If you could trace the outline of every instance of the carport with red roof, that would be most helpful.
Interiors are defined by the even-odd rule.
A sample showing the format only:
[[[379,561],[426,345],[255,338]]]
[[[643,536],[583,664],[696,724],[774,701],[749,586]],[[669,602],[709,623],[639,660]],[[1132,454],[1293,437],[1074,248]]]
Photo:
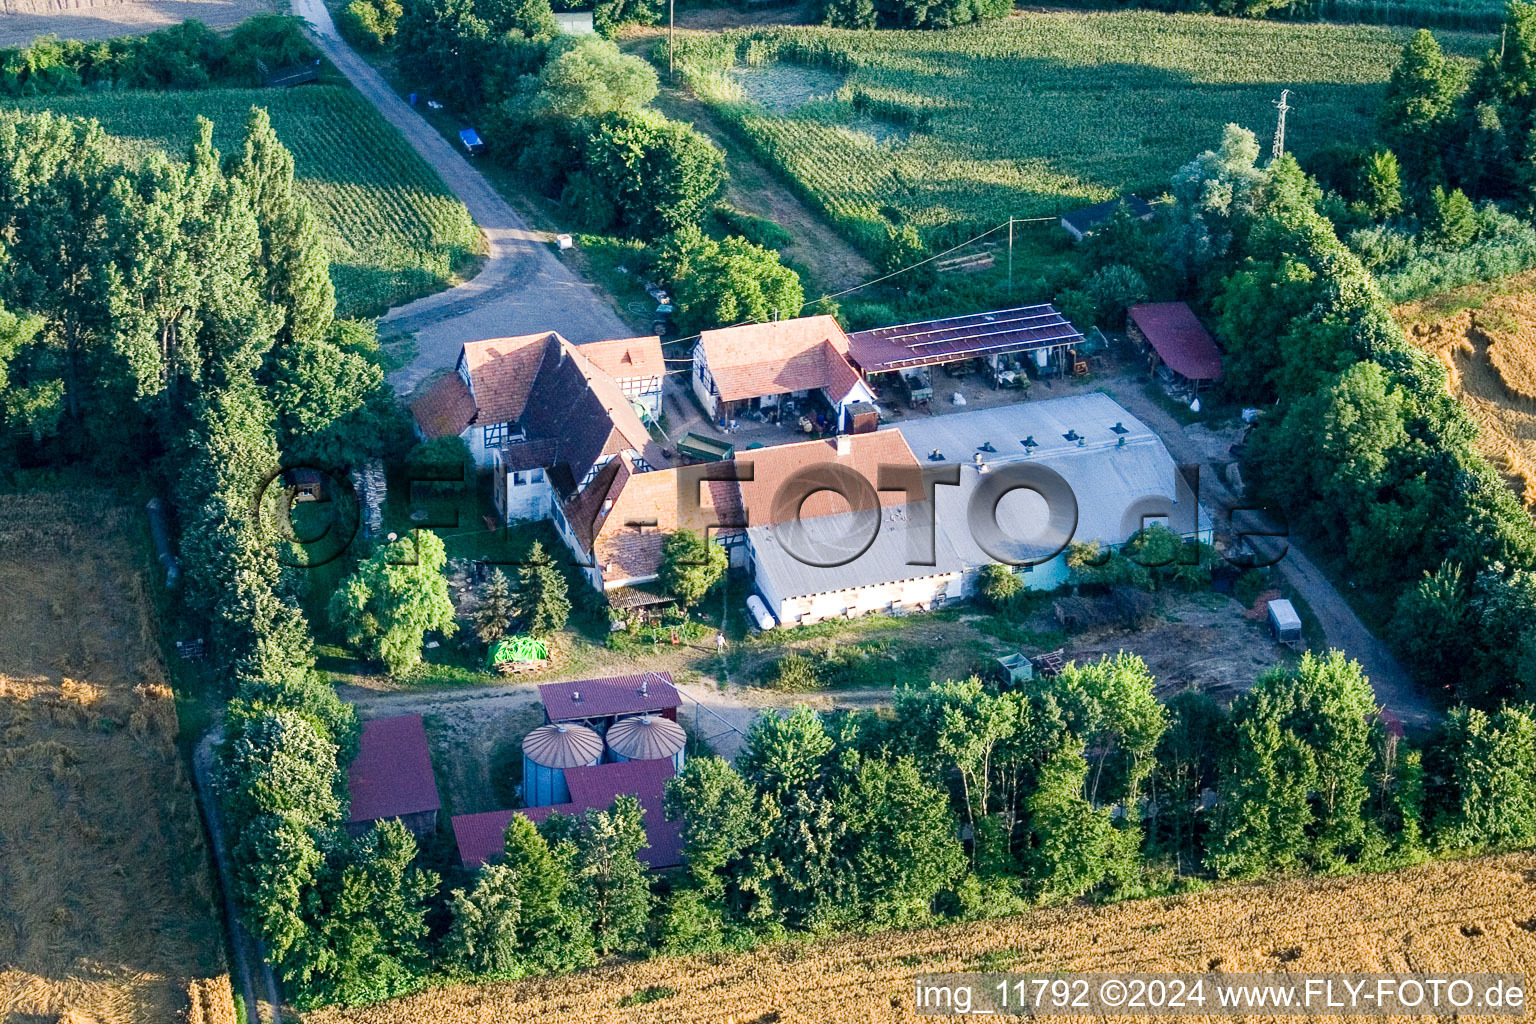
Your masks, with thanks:
[[[1210,334],[1190,307],[1181,301],[1132,306],[1128,312],[1128,333],[1133,340],[1150,347],[1149,361],[1153,370],[1161,363],[1197,391],[1221,379],[1223,374],[1221,354]]]

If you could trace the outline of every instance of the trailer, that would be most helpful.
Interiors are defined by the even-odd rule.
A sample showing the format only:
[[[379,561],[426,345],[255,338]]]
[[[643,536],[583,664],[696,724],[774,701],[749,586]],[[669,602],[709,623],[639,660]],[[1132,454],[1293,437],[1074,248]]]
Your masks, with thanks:
[[[1284,599],[1276,599],[1267,603],[1267,617],[1271,633],[1276,642],[1283,644],[1295,650],[1299,650],[1302,643],[1301,621],[1291,601]]]
[[[731,459],[734,454],[734,444],[690,432],[683,435],[677,442],[677,454],[698,462],[717,462]]]
[[[466,128],[460,130],[458,134],[462,144],[467,152],[472,155],[478,155],[484,152],[486,146],[474,128]]]

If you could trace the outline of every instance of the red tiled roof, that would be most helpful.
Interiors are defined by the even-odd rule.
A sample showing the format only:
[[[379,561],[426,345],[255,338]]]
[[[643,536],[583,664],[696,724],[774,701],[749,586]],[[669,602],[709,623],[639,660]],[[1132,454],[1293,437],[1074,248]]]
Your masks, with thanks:
[[[1220,380],[1222,376],[1221,355],[1213,339],[1190,307],[1182,302],[1133,305],[1128,312],[1129,317],[1165,363],[1176,372],[1189,380]]]
[[[553,806],[496,811],[453,817],[452,824],[461,861],[466,868],[482,865],[504,850],[506,829],[514,814],[521,814],[537,825],[556,813],[576,816],[591,810],[608,810],[619,795],[635,795],[641,804],[648,845],[638,857],[654,870],[679,865],[682,859],[681,821],[666,821],[664,809],[665,784],[675,773],[670,759],[602,764],[565,769],[566,780],[573,801]]]
[[[465,343],[460,358],[470,378],[472,397],[477,410],[474,423],[518,423],[530,440],[551,439],[559,442],[558,460],[568,465],[574,478],[580,481],[601,457],[634,448],[653,466],[665,466],[665,457],[616,381],[584,354],[582,349],[553,332]]]
[[[546,716],[552,722],[568,721],[661,711],[678,707],[681,702],[669,672],[659,671],[601,679],[540,684],[539,689]],[[643,696],[640,692],[642,683],[647,691]],[[580,701],[573,699],[575,693],[580,693]]]
[[[748,526],[766,526],[794,516],[775,516],[772,503],[780,487],[791,475],[807,467],[834,464],[850,468],[867,481],[872,489],[878,485],[878,468],[883,465],[917,468],[919,463],[897,430],[885,430],[862,434],[843,435],[842,440],[851,446],[851,455],[837,455],[837,439],[815,440],[737,452],[735,462],[742,467],[751,466],[753,479],[740,485],[742,502]],[[800,507],[800,518],[811,518],[850,511],[847,500],[832,491],[824,490],[811,494]],[[877,491],[881,506],[891,507],[907,503],[908,497],[902,490]]]
[[[350,822],[361,822],[399,817],[440,808],[441,804],[432,768],[422,717],[417,714],[369,720],[363,726],[358,755],[348,769],[351,803]]]
[[[721,400],[732,401],[824,387],[845,396],[858,377],[846,359],[848,340],[834,318],[824,315],[701,332],[699,344]]]
[[[410,410],[423,436],[429,440],[447,436],[458,436],[474,422],[476,411],[474,399],[458,373],[450,372],[431,384],[410,402]]]
[[[581,345],[580,350],[597,368],[616,380],[644,377],[660,377],[666,374],[665,364],[659,336],[642,337],[594,342]]]
[[[698,510],[680,500],[680,487],[699,470],[691,468],[686,470],[668,469],[626,476],[608,489],[615,502],[605,515],[590,501],[568,511],[568,518],[608,580],[644,579],[658,574],[666,535],[679,529],[688,529],[703,535],[713,523],[724,527],[743,523],[739,490],[733,481],[706,481],[699,483]],[[712,538],[740,531],[722,528],[709,533]],[[594,517],[598,518],[595,531],[590,528]],[[575,516],[585,516],[577,526]],[[587,534],[595,534],[595,540],[587,540]]]

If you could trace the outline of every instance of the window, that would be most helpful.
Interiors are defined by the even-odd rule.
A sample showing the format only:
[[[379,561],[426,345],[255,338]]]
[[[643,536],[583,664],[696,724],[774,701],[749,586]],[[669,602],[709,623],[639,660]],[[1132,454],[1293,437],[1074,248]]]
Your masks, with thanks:
[[[505,444],[507,424],[502,423],[488,424],[483,427],[483,440],[486,448],[500,448]]]
[[[540,483],[544,482],[544,469],[536,468],[529,472],[528,479],[530,483]]]

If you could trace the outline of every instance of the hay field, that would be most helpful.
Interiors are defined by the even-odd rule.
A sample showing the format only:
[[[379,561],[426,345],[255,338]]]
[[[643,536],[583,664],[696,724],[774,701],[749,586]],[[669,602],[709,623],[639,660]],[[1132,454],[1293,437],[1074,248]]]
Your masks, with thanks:
[[[234,1013],[204,839],[190,783],[175,748],[177,713],[159,654],[139,557],[139,519],[104,495],[0,495],[0,794],[0,1021],[111,1024],[233,1024]]]
[[[1478,449],[1497,466],[1528,506],[1536,508],[1536,273],[1527,273],[1486,285],[1475,285],[1398,308],[1395,313],[1413,342],[1439,357],[1449,370],[1451,390],[1479,423]]]
[[[609,1024],[722,1024],[916,1021],[910,981],[919,972],[948,971],[1364,971],[1410,972],[1497,971],[1536,973],[1536,854],[1522,854],[1434,865],[1392,874],[1224,888],[1198,895],[1093,908],[1069,908],[971,925],[779,947],[743,956],[641,962],[569,978],[450,989],[347,1012],[327,1011],[305,1016],[306,1024],[522,1024]],[[617,1005],[647,989],[662,997],[639,1005]]]

